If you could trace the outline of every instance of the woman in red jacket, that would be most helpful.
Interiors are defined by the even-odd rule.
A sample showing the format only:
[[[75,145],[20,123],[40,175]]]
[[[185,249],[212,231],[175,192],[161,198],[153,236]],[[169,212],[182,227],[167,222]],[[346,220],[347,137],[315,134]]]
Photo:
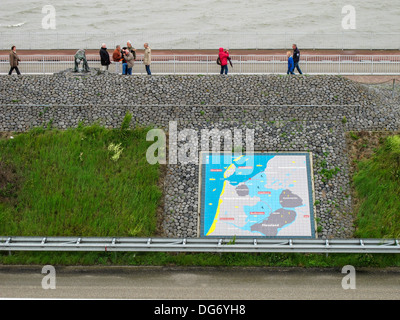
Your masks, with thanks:
[[[228,61],[229,53],[227,49],[219,48],[219,57],[221,64],[221,69],[220,74],[224,74],[222,73],[228,74]]]

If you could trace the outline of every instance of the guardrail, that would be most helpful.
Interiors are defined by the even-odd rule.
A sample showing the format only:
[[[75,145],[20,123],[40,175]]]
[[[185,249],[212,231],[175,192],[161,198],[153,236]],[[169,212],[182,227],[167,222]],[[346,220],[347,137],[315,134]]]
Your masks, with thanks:
[[[309,239],[284,239],[240,238],[236,239],[230,238],[185,238],[181,239],[163,238],[96,238],[74,237],[0,237],[0,251],[49,251],[90,252],[212,252],[233,252],[298,253],[400,253],[400,244],[398,239],[335,239],[331,240]]]
[[[168,33],[164,32],[156,33],[147,32],[127,33],[114,33],[110,32],[94,33],[87,32],[69,33],[63,33],[50,30],[43,32],[0,32],[0,49],[9,50],[13,44],[20,49],[40,50],[55,49],[93,49],[100,48],[101,43],[106,43],[110,49],[118,45],[125,45],[129,38],[135,47],[142,48],[144,43],[148,42],[152,48],[163,49],[217,49],[221,47],[232,49],[275,49],[290,48],[294,42],[302,49],[369,49],[391,49],[400,50],[400,33],[379,33],[351,31],[335,33],[260,33],[256,32],[248,33],[201,33],[197,32],[179,33]]]
[[[400,55],[303,55],[299,64],[303,73],[308,74],[366,75],[400,75]],[[220,68],[216,63],[217,55],[153,55],[151,69],[153,74],[216,74],[220,73]],[[287,57],[283,55],[237,55],[231,54],[233,67],[229,66],[229,73],[234,74],[287,74]],[[22,55],[19,69],[24,74],[52,74],[74,67],[74,55]],[[133,68],[133,74],[146,74],[145,69],[142,63],[143,55],[138,55]],[[0,73],[7,74],[10,68],[8,56],[0,56]],[[89,67],[100,68],[100,57],[96,55],[87,55]],[[114,63],[109,68],[109,72],[121,73],[121,63]]]

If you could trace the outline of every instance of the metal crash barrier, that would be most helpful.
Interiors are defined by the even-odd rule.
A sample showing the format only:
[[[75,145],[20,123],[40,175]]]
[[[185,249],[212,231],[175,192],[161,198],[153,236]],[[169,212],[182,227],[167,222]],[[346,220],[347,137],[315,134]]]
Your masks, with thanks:
[[[284,239],[238,238],[184,238],[180,239],[172,238],[124,238],[46,237],[0,237],[0,251],[62,251],[79,252],[83,251],[90,252],[212,252],[216,253],[231,252],[242,252],[253,253],[257,252],[296,253],[400,253],[400,244],[398,239],[334,239],[330,240],[318,239]]]

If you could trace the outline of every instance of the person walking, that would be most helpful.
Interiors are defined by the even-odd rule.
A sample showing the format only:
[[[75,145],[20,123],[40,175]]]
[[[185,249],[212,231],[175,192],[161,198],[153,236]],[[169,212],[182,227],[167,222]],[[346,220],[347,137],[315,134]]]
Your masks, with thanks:
[[[101,66],[102,71],[106,71],[111,63],[110,61],[110,57],[106,47],[106,45],[107,44],[103,43],[101,48],[99,52],[101,61]]]
[[[293,54],[294,68],[292,69],[297,69],[299,73],[299,74],[303,74],[299,66],[300,57],[300,53],[299,49],[298,49],[296,44],[293,44],[292,46],[293,50]]]
[[[290,51],[287,52],[288,62],[288,67],[287,74],[289,74],[289,73],[294,75],[294,61],[292,55]]]
[[[148,44],[149,43],[145,43],[144,46],[145,50],[144,51],[144,55],[143,62],[145,66],[146,71],[148,75],[151,75],[150,65],[151,63],[151,49]]]
[[[219,56],[221,68],[220,74],[224,74],[224,72],[226,76],[228,73],[228,64],[229,52],[227,49],[219,48]]]
[[[126,49],[124,53],[124,57],[126,62],[126,75],[132,75],[132,70],[134,63],[134,59],[133,55],[129,49]]]
[[[16,46],[12,46],[11,51],[9,55],[9,60],[11,68],[10,69],[8,75],[11,75],[13,70],[15,69],[17,74],[17,75],[21,75],[21,74],[18,68],[19,63],[20,59],[16,52]]]

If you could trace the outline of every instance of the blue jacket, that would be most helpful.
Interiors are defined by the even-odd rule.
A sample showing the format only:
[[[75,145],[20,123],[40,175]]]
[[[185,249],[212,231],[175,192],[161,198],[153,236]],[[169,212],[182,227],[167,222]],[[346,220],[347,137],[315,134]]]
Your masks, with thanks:
[[[288,71],[293,71],[294,69],[294,62],[292,57],[289,57],[288,60]]]

